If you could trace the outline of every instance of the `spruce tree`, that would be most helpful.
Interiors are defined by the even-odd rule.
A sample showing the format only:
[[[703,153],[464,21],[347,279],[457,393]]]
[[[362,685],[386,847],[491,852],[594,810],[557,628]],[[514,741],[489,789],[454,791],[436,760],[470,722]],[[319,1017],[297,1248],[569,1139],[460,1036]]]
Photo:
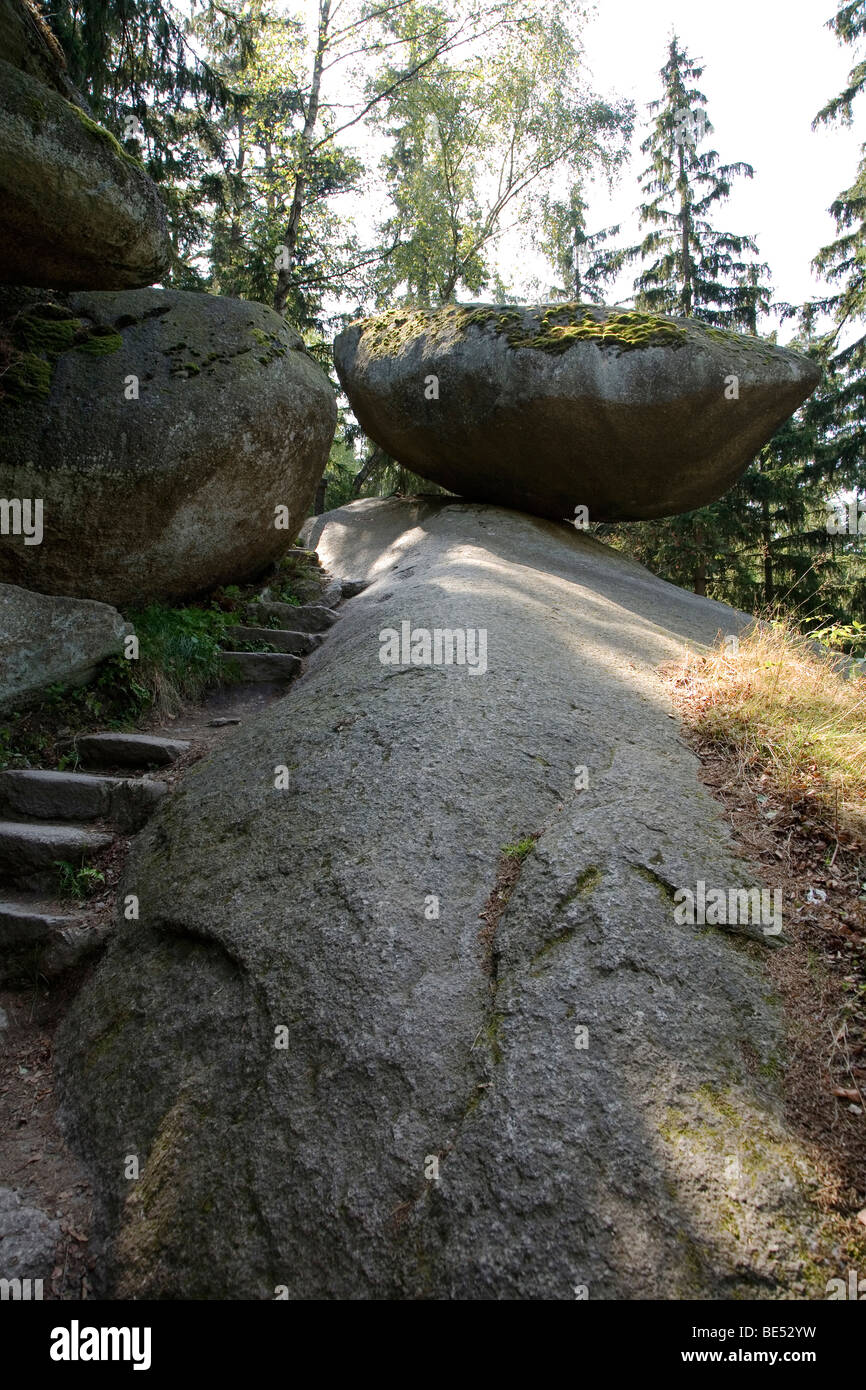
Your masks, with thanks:
[[[827,438],[832,439],[835,462],[832,480],[838,487],[854,486],[863,481],[862,461],[866,439],[863,422],[866,404],[866,333],[862,332],[866,316],[866,145],[862,146],[856,180],[832,203],[830,211],[836,223],[837,238],[818,252],[813,266],[831,284],[833,292],[805,307],[806,326],[813,325],[819,313],[830,314],[834,327],[824,340],[829,375],[836,392],[828,403]],[[866,86],[866,49],[850,72],[846,88],[819,112],[812,128],[837,121],[849,126],[853,120],[853,104]],[[846,45],[858,45],[866,36],[866,0],[843,5],[828,25]]]
[[[615,245],[614,240],[620,233],[619,225],[603,228],[589,234],[586,227],[587,202],[583,198],[580,185],[575,185],[570,189],[567,201],[545,198],[542,204],[542,233],[538,244],[554,267],[560,283],[551,290],[554,297],[576,302],[604,303],[605,290],[616,277],[628,258],[628,251]]]
[[[663,95],[649,106],[655,118],[641,149],[652,160],[641,181],[646,201],[639,207],[641,224],[651,228],[640,244],[629,249],[628,257],[651,262],[635,281],[637,309],[695,318],[718,327],[756,334],[758,314],[769,310],[769,268],[756,260],[757,246],[751,237],[716,230],[709,218],[716,206],[727,199],[735,176],[754,177],[751,164],[720,164],[718,153],[705,143],[714,131],[706,111],[707,99],[698,84],[705,68],[690,58],[675,34],[670,40],[667,61],[661,71]],[[665,577],[703,594],[725,587],[743,592],[751,585],[757,554],[765,555],[768,543],[767,478],[755,464],[736,488],[714,504],[680,516],[616,529],[617,541]]]
[[[751,237],[716,230],[709,219],[714,207],[728,198],[734,177],[753,178],[754,170],[748,163],[720,164],[718,154],[704,143],[714,131],[706,112],[707,99],[697,85],[705,68],[692,60],[675,35],[670,40],[667,62],[660,72],[664,95],[649,106],[656,119],[641,149],[652,160],[643,177],[642,190],[647,200],[640,207],[641,225],[652,228],[630,254],[651,263],[635,281],[637,308],[696,318],[721,327],[756,332],[758,314],[769,310],[768,266],[756,262],[757,246]]]

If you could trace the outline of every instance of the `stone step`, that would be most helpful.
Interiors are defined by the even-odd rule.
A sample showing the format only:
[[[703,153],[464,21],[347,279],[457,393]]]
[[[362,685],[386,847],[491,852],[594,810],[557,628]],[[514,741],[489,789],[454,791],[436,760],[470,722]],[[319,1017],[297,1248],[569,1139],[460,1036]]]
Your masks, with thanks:
[[[357,579],[353,580],[345,580],[341,581],[341,593],[344,600],[350,599],[358,595],[370,586],[371,581],[364,579]]]
[[[299,673],[301,668],[301,658],[296,655],[279,652],[243,652],[225,651],[220,654],[222,664],[239,672],[242,681],[252,683],[285,682],[293,680]]]
[[[329,628],[337,619],[338,615],[330,608],[320,605],[307,605],[297,606],[270,601],[250,604],[243,614],[248,622],[262,624],[275,618],[289,630],[307,632],[322,632]]]
[[[111,834],[77,825],[59,825],[10,821],[0,821],[0,876],[8,882],[27,888],[35,888],[57,882],[57,861],[65,861],[77,864],[110,845],[115,837]]]
[[[341,581],[331,577],[317,598],[317,605],[332,608],[336,606],[343,598],[343,587]]]
[[[0,951],[42,942],[66,929],[80,929],[85,921],[83,911],[73,908],[68,910],[49,899],[31,893],[7,894],[0,895]]]
[[[305,655],[320,645],[324,639],[322,634],[252,626],[235,626],[226,630],[226,639],[231,643],[240,645],[249,642],[268,642],[279,652]]]
[[[56,911],[41,913],[34,909],[18,908],[17,904],[6,899],[0,906],[0,983],[19,988],[37,976],[49,979],[59,976],[80,963],[103,945],[113,930],[113,923],[102,918],[87,919],[86,914],[61,916]]]
[[[7,816],[30,816],[41,820],[108,821],[124,833],[133,833],[145,823],[168,788],[165,782],[147,779],[129,779],[66,771],[8,770],[0,773],[0,814]]]
[[[166,766],[172,764],[192,746],[188,741],[170,739],[148,734],[105,733],[80,736],[75,743],[82,762],[90,766],[101,766],[105,767],[122,766],[133,767]]]

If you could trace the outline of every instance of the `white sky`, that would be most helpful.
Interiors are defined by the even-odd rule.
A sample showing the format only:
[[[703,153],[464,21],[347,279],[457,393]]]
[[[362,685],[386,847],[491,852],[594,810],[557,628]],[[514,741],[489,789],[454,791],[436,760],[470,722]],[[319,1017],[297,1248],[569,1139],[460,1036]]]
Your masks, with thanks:
[[[837,194],[854,182],[863,134],[863,113],[855,110],[855,126],[810,127],[816,112],[841,90],[857,55],[824,26],[839,6],[830,0],[630,0],[599,0],[597,16],[585,32],[586,56],[595,88],[604,95],[615,91],[636,102],[638,121],[631,160],[611,198],[605,184],[594,186],[590,199],[590,231],[621,221],[626,244],[638,241],[636,182],[647,163],[638,146],[646,131],[647,103],[660,95],[659,71],[665,61],[668,36],[673,26],[693,59],[702,59],[706,69],[699,85],[708,98],[707,111],[715,129],[708,143],[718,150],[722,162],[746,161],[755,167],[755,179],[735,182],[729,202],[719,205],[713,222],[723,230],[755,236],[762,259],[771,266],[775,299],[799,303],[820,291],[809,264],[819,248],[834,238],[834,223],[827,210]],[[613,299],[631,293],[632,272],[608,296]]]

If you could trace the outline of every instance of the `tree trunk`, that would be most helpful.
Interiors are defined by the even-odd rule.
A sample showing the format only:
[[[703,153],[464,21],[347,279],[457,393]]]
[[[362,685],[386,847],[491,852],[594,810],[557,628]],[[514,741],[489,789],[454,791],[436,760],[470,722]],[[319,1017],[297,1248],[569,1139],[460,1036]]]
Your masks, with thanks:
[[[361,489],[375,469],[387,457],[379,446],[375,446],[371,454],[353,480],[352,491],[352,496],[358,496]]]
[[[769,606],[773,603],[775,597],[773,563],[771,546],[772,540],[772,531],[769,502],[765,497],[762,501],[762,531],[763,553],[764,589],[764,603]]]
[[[273,305],[276,312],[284,314],[293,280],[298,238],[304,206],[307,177],[306,161],[308,160],[318,117],[324,57],[328,44],[328,33],[331,0],[320,0],[319,18],[317,42],[310,92],[301,140],[302,152],[299,167],[296,173],[292,204],[283,240],[288,264],[281,267],[278,273]]]
[[[692,271],[690,253],[690,206],[688,198],[688,184],[685,168],[684,148],[681,144],[679,151],[681,213],[681,246],[683,285],[682,290],[682,304],[684,316],[691,317],[693,302]]]

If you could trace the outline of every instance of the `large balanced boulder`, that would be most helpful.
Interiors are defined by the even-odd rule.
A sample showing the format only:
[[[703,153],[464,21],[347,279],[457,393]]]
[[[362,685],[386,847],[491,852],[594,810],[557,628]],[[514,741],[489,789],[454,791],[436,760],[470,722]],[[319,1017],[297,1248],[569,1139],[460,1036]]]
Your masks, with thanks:
[[[66,75],[62,52],[44,21],[25,0],[0,0],[0,282],[63,288],[121,289],[152,284],[169,269],[171,250],[165,214],[157,189],[140,165],[111,134],[91,119]]]
[[[112,947],[68,1015],[56,1045],[65,1124],[95,1180],[100,1291],[125,1298],[542,1299],[726,1298],[823,1296],[823,1229],[809,1198],[816,1175],[784,1116],[778,1080],[781,1021],[763,973],[768,931],[678,925],[673,899],[678,885],[748,886],[750,877],[679,733],[656,664],[746,624],[745,615],[662,582],[589,536],[511,511],[440,501],[365,501],[323,516],[304,531],[333,575],[370,586],[350,601],[290,693],[194,767],[135,843],[122,891],[139,897],[140,920],[120,922]]]
[[[586,507],[590,520],[634,520],[684,513],[721,497],[778,427],[814,389],[821,375],[811,360],[770,343],[686,320],[568,303],[550,306],[447,306],[438,310],[400,310],[352,323],[335,341],[337,372],[361,427],[388,454],[419,475],[467,498],[501,504],[553,519],[573,519],[577,507]]]
[[[52,685],[82,684],[88,680],[102,661],[123,651],[123,638],[132,630],[115,609],[103,603],[59,597],[50,597],[0,583],[0,711],[24,706]]]
[[[257,574],[289,547],[301,525],[325,465],[337,418],[333,389],[294,329],[267,307],[251,302],[188,292],[145,290],[71,295],[63,302],[30,302],[15,314],[10,331],[18,350],[0,397],[0,496],[43,500],[44,538],[39,546],[5,537],[0,552],[0,579],[51,593],[95,598],[114,604],[183,597]]]

